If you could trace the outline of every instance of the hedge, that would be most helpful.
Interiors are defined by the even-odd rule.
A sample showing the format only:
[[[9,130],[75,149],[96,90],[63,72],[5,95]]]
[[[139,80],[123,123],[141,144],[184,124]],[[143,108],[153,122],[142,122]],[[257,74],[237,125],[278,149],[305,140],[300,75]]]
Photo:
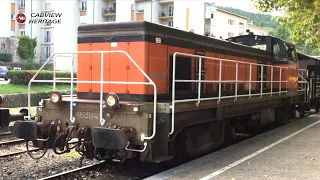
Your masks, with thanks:
[[[20,63],[16,62],[13,63],[5,62],[0,61],[0,66],[5,66],[10,70],[14,68],[14,67],[18,67],[22,69],[23,70],[30,70],[29,67],[25,67],[30,65],[27,63],[29,62],[25,63],[27,62]],[[53,64],[46,64],[43,70],[53,70]],[[40,69],[40,67],[44,64],[37,63],[33,63],[34,67],[33,71],[34,70],[36,70]]]
[[[36,73],[38,71],[32,70],[12,70],[11,72],[10,70],[8,74],[10,81],[11,79],[10,83],[15,84],[22,84],[27,85],[31,79]],[[36,78],[36,80],[53,80],[53,71],[44,70],[40,72]],[[56,73],[56,77],[61,78],[71,78],[71,74],[70,72],[62,71],[57,71]],[[76,78],[76,74],[74,74],[74,78]],[[51,83],[45,83],[48,84],[53,84]]]
[[[0,53],[0,61],[5,62],[12,62],[13,58],[12,57],[12,53]]]
[[[22,93],[18,94],[4,94],[6,95],[0,94],[4,99],[4,101],[3,106],[6,108],[27,107],[28,105],[28,94],[26,93]],[[41,100],[42,99],[48,99],[50,96],[51,92],[43,92],[39,93],[30,93],[30,100],[31,106],[37,106],[40,104],[38,104]],[[70,91],[59,91],[63,94],[61,95],[70,95]]]

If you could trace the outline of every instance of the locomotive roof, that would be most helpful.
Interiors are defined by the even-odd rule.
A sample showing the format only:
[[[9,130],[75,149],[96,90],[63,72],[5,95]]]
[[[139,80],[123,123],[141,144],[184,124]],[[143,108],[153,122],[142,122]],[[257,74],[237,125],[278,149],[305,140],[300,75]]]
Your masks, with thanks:
[[[151,34],[160,37],[164,39],[169,38],[171,42],[175,40],[184,41],[184,44],[195,44],[197,47],[197,49],[205,49],[209,46],[220,51],[226,54],[241,56],[246,57],[259,57],[260,59],[271,60],[272,58],[272,54],[264,50],[254,48],[244,45],[231,42],[232,41],[217,39],[181,30],[162,25],[149,22],[145,21],[131,21],[127,22],[121,22],[103,23],[89,24],[79,25],[78,30],[78,43],[79,39],[87,37],[104,37],[106,43],[109,38],[111,43],[115,36],[124,36],[130,34],[140,35]]]

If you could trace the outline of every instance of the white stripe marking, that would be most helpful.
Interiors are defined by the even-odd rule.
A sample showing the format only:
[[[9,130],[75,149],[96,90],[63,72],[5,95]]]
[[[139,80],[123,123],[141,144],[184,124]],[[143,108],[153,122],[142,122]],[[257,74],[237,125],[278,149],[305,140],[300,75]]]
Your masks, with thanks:
[[[255,152],[229,165],[224,167],[219,170],[212,173],[200,179],[201,180],[208,180],[228,170],[253,157],[265,151],[282,142],[298,134],[315,125],[319,123],[320,123],[320,120],[306,127],[301,129],[301,130],[295,132],[290,135],[283,138]]]

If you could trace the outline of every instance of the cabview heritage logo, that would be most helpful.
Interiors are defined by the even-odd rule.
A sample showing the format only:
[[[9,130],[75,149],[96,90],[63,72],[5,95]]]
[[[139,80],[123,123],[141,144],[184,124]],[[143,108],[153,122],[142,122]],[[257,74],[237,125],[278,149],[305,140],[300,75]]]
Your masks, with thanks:
[[[25,23],[26,21],[30,24],[41,24],[45,23],[54,24],[61,24],[62,21],[61,16],[62,18],[62,13],[47,12],[43,13],[31,13],[30,17],[32,17],[27,21],[26,15],[22,13],[17,14],[16,17],[16,21],[19,23]]]

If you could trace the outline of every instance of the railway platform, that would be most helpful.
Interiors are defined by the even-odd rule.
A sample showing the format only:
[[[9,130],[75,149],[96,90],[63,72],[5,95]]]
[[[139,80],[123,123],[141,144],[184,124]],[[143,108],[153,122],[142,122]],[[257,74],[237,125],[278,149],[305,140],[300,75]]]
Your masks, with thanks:
[[[177,180],[181,179],[186,180],[206,180],[210,179],[217,180],[248,180],[265,179],[288,180],[298,179],[311,180],[320,179],[320,112],[284,125],[280,127],[225,148],[179,166],[147,178],[144,180],[153,180],[160,179]]]

